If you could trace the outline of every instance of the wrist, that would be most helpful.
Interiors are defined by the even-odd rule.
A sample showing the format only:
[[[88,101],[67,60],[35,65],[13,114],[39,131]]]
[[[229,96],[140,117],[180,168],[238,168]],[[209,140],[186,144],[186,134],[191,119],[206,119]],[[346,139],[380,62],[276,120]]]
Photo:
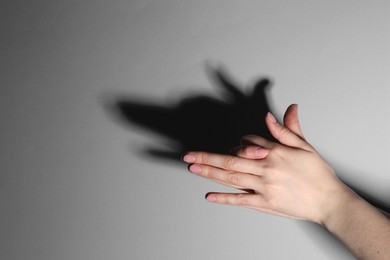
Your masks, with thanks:
[[[327,204],[324,208],[323,214],[317,223],[330,230],[334,228],[342,222],[344,218],[350,216],[356,208],[360,208],[356,205],[366,202],[343,183],[341,189],[333,193],[328,197]]]
[[[386,256],[390,255],[390,249],[388,246],[390,239],[390,220],[377,209],[361,198],[349,189],[349,192],[345,192],[322,220],[321,224],[331,233],[343,243],[351,252],[355,256],[360,259],[389,259]]]

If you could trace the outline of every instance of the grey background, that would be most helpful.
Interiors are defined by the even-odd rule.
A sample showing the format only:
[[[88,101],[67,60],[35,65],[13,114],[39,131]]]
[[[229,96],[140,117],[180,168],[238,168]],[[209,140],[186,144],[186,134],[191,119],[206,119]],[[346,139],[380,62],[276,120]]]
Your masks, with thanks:
[[[134,95],[162,102],[178,101],[184,93],[193,91],[216,96],[215,89],[205,73],[205,62],[222,62],[242,86],[251,86],[260,76],[271,76],[275,81],[270,93],[276,114],[280,117],[289,103],[298,103],[304,134],[338,170],[339,175],[379,200],[390,202],[388,164],[390,141],[389,92],[390,76],[390,4],[386,1],[187,1],[180,0],[46,1],[1,0],[0,5],[0,116],[0,145],[1,153],[0,176],[0,259],[353,259],[345,249],[322,229],[312,224],[280,218],[245,209],[209,204],[202,198],[207,191],[220,191],[226,188],[187,173],[185,165],[168,163],[140,156],[139,149],[153,144],[164,145],[164,139],[136,127],[121,125],[106,112],[100,98],[110,95]]]

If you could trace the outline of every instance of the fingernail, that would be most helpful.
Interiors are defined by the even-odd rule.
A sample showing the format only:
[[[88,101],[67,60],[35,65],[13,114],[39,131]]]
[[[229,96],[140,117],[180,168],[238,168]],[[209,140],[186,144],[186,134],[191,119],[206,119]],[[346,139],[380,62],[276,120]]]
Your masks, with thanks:
[[[257,148],[255,152],[257,157],[261,159],[266,157],[269,151],[269,150],[262,148]]]
[[[216,197],[214,194],[209,194],[206,196],[206,200],[210,202],[215,202],[217,198]]]
[[[276,123],[276,119],[272,113],[268,112],[267,115],[268,119],[273,123]]]
[[[194,155],[188,154],[187,154],[183,157],[183,161],[188,162],[186,163],[191,163],[195,162],[196,159]]]
[[[189,168],[189,170],[193,173],[198,174],[202,172],[202,168],[200,166],[196,165],[191,165]]]

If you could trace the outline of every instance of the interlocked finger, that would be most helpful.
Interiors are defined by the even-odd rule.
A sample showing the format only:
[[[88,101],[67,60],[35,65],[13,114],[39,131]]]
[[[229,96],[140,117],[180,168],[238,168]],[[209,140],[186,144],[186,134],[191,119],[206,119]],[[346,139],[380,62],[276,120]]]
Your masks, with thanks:
[[[268,155],[269,151],[269,150],[258,146],[250,145],[243,145],[239,147],[232,151],[232,154],[242,158],[251,159],[263,159]]]
[[[270,141],[263,137],[255,135],[246,135],[241,138],[240,143],[243,145],[256,145],[266,149],[271,149],[275,144],[274,142]]]

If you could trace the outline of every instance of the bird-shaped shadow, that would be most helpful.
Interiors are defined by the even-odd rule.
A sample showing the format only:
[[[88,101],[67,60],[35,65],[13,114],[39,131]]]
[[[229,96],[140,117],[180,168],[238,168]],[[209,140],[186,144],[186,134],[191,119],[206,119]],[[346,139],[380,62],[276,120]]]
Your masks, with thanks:
[[[162,145],[146,148],[143,152],[158,158],[178,160],[185,151],[205,151],[224,154],[228,153],[230,149],[239,144],[240,137],[246,134],[257,134],[269,139],[274,140],[268,131],[264,119],[265,115],[270,111],[270,106],[267,98],[267,94],[271,84],[270,80],[266,78],[259,79],[247,93],[232,80],[224,68],[208,68],[208,74],[215,84],[219,97],[204,94],[187,96],[170,104],[162,104],[158,102],[147,102],[139,97],[118,98],[110,106],[110,110],[124,123],[143,128],[162,136],[167,140],[165,148],[156,148]]]
[[[147,147],[142,149],[142,154],[169,161],[179,162],[182,154],[188,151],[205,151],[223,154],[229,153],[230,149],[238,145],[241,137],[247,134],[256,134],[276,142],[268,131],[264,119],[267,113],[272,111],[268,93],[272,84],[268,78],[260,78],[252,87],[248,87],[246,91],[235,83],[223,67],[207,69],[208,73],[217,90],[219,98],[208,94],[188,95],[181,99],[173,102],[167,103],[146,100],[138,96],[130,96],[117,98],[105,105],[108,112],[121,122],[132,127],[139,127],[147,133],[151,132],[166,139],[154,147]],[[371,196],[358,186],[352,185],[346,181],[345,183],[373,205],[385,211],[390,212],[390,205]],[[325,235],[316,237],[318,241],[337,241],[330,237],[326,236],[327,232],[318,232],[318,228],[309,224],[304,227],[313,235],[320,233]]]
[[[268,95],[272,82],[267,78],[261,78],[251,87],[241,87],[233,81],[231,76],[227,73],[226,69],[221,67],[214,68],[207,66],[208,75],[218,91],[220,97],[214,97],[210,94],[190,95],[169,104],[153,101],[146,101],[138,96],[122,97],[115,99],[106,105],[110,113],[121,122],[127,125],[139,127],[167,139],[153,147],[146,147],[141,151],[143,155],[147,155],[162,159],[169,159],[169,161],[180,161],[181,155],[188,151],[206,151],[215,153],[226,154],[234,147],[238,145],[241,137],[247,134],[256,134],[276,142],[268,131],[264,119],[267,112],[272,111]],[[343,180],[347,185],[372,204],[379,208],[389,212],[390,205],[371,196],[360,187],[347,180]],[[166,146],[161,149],[161,145]]]

